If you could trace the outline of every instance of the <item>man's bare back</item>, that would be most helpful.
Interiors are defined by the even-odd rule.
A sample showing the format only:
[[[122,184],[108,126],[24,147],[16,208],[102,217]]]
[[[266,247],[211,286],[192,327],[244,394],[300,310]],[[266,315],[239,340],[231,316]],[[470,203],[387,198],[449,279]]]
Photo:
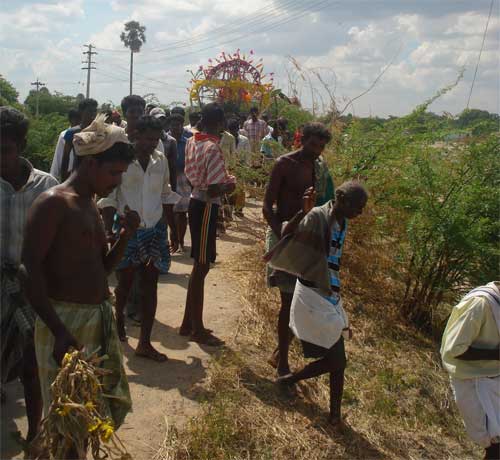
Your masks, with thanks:
[[[44,262],[44,267],[46,271],[47,291],[49,297],[58,300],[81,303],[98,304],[105,300],[109,295],[104,259],[107,249],[107,245],[104,227],[94,200],[90,198],[79,196],[71,186],[63,184],[48,191],[46,195],[39,198],[48,202],[53,202],[57,210],[57,216],[58,226]]]
[[[291,219],[296,213],[302,209],[302,199],[305,191],[309,188],[314,186],[314,164],[312,160],[304,157],[301,150],[299,150],[280,157],[273,168],[264,201],[264,214],[276,234],[279,235],[278,230],[283,222]],[[275,204],[277,208],[272,217],[270,212]]]

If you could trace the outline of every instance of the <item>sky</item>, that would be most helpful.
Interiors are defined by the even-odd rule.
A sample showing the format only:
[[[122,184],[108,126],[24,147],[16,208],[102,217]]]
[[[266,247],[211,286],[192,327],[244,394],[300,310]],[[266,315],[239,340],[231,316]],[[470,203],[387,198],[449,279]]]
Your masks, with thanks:
[[[432,112],[457,114],[466,107],[490,10],[491,0],[135,0],[5,1],[0,12],[0,73],[18,89],[22,102],[38,77],[51,90],[71,95],[85,93],[86,71],[82,69],[83,45],[90,43],[96,47],[95,68],[91,75],[90,96],[102,103],[111,102],[116,105],[128,92],[129,55],[119,38],[125,21],[136,20],[146,27],[146,43],[138,54],[134,54],[134,94],[154,93],[164,105],[176,102],[189,103],[190,70],[195,70],[223,51],[249,53],[263,60],[266,72],[274,74],[274,85],[289,95],[297,94],[304,107],[321,112],[328,108],[333,97],[338,108],[359,116],[404,115],[442,88],[454,83],[463,70],[463,76],[455,87],[431,106]],[[499,37],[500,31],[499,0],[494,1],[469,107],[499,113]],[[366,94],[356,98],[372,86]]]

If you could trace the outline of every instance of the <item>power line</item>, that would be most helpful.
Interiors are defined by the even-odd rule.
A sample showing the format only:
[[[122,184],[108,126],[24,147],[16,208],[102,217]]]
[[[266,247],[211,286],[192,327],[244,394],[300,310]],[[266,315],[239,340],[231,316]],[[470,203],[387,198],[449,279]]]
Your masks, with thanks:
[[[36,81],[31,83],[31,86],[36,86],[36,117],[40,116],[39,115],[39,91],[40,87],[44,87],[47,85],[44,83],[40,82],[38,76]]]
[[[302,0],[286,0],[282,2],[280,9],[273,5],[262,8],[258,14],[252,15],[248,15],[246,18],[228,22],[221,26],[214,28],[209,32],[194,34],[188,38],[174,41],[163,48],[147,50],[144,50],[143,53],[153,53],[166,51],[168,50],[181,48],[186,46],[189,47],[200,41],[213,40],[214,36],[220,33],[222,35],[229,35],[233,33],[235,29],[250,25],[252,23],[265,21],[265,19],[275,15],[284,8],[298,6],[302,4]],[[127,50],[116,50],[98,47],[100,51],[119,53],[127,53]]]
[[[154,52],[162,52],[180,48],[191,47],[193,43],[200,42],[209,41],[214,39],[214,35],[229,36],[237,32],[244,27],[247,27],[256,23],[263,24],[275,17],[285,8],[290,7],[294,7],[303,5],[302,0],[287,0],[282,3],[281,8],[277,8],[274,6],[269,6],[264,8],[257,14],[248,17],[248,19],[238,20],[230,22],[211,30],[209,33],[201,33],[193,35],[186,39],[178,40],[171,43],[166,47],[150,51]]]
[[[180,58],[191,55],[214,48],[223,46],[229,44],[233,44],[237,41],[249,37],[253,37],[257,34],[265,33],[276,28],[303,17],[312,11],[309,9],[301,9],[285,18],[281,16],[272,16],[267,19],[258,21],[253,27],[247,27],[247,24],[239,29],[235,29],[231,33],[208,37],[202,41],[210,44],[197,49],[192,49],[198,45],[202,45],[201,41],[193,46],[189,46],[190,50],[181,51],[181,48],[185,48],[187,45],[183,45],[179,47],[179,52],[168,57],[169,62],[173,59]],[[316,12],[331,4],[331,0],[320,0],[315,3]],[[148,58],[140,63],[149,63],[158,62],[157,59]],[[177,50],[173,46],[170,51]]]
[[[308,10],[303,10],[299,13],[292,14],[285,20],[279,18],[275,21],[269,23],[264,26],[260,26],[247,32],[218,43],[210,45],[200,49],[176,54],[168,57],[167,60],[170,62],[175,59],[198,53],[217,47],[233,43],[237,40],[253,36],[257,33],[265,33],[278,27],[280,27],[303,17],[312,12],[311,10],[307,9]],[[318,12],[326,8],[331,5],[330,0],[322,0],[316,3],[317,9],[313,12]],[[143,64],[160,62],[157,59],[151,60],[141,61],[139,62]]]
[[[472,93],[476,78],[479,65],[482,53],[484,46],[486,36],[493,8],[494,0],[491,0],[491,2],[488,17],[485,28],[484,32],[481,46],[476,66],[471,86],[466,107],[468,110],[470,102]]]
[[[230,41],[219,43],[195,50],[177,54],[168,57],[168,62],[172,62],[172,60],[199,53],[213,48],[218,47],[255,34],[256,33],[264,33],[301,18],[310,13],[311,9],[302,10],[298,13],[293,14],[285,20],[279,19],[270,23],[266,23],[264,27],[260,26],[236,37],[230,39]],[[314,12],[318,12],[326,8],[332,4],[330,0],[321,0],[314,5],[317,7]],[[158,59],[151,60],[139,61],[138,64],[159,63]],[[117,64],[114,66],[128,72],[128,69]],[[150,78],[134,71],[133,73],[144,77],[150,79]],[[154,81],[156,80],[152,79],[150,80]],[[164,82],[158,82],[161,84]]]
[[[97,52],[93,52],[92,50],[93,46],[92,44],[87,44],[89,45],[83,45],[83,46],[88,48],[89,49],[81,54],[86,55],[87,55],[87,63],[86,61],[87,66],[86,67],[82,67],[82,70],[87,70],[87,79],[86,96],[87,100],[90,96],[90,83],[91,69],[95,69],[97,68],[92,66],[96,64],[92,60],[92,56],[98,54]],[[81,63],[85,64],[85,61]]]

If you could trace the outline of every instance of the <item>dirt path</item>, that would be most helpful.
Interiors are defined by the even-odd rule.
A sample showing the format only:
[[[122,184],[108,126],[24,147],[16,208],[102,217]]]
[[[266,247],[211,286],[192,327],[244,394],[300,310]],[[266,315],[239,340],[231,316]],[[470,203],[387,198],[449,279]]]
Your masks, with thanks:
[[[178,426],[197,413],[198,404],[191,388],[205,378],[207,366],[211,356],[217,349],[198,345],[178,335],[177,330],[183,315],[187,284],[191,267],[191,258],[187,255],[174,255],[170,274],[161,277],[158,292],[158,308],[153,333],[153,344],[169,356],[169,362],[158,364],[135,356],[132,350],[136,347],[139,328],[128,326],[129,340],[124,348],[126,369],[129,380],[134,407],[134,412],[128,415],[126,421],[119,433],[135,460],[150,460],[158,448],[165,434],[165,418]],[[217,242],[218,251],[217,262],[207,277],[205,292],[205,311],[206,325],[214,330],[215,334],[226,341],[234,337],[236,320],[240,310],[239,298],[234,287],[221,270],[221,264],[255,241],[251,231],[254,221],[260,218],[260,206],[252,201],[247,205],[245,218],[237,220]],[[20,446],[12,439],[12,433],[19,431],[26,433],[26,420],[21,386],[17,381],[6,386],[8,401],[2,408],[1,445],[0,459],[23,459]]]

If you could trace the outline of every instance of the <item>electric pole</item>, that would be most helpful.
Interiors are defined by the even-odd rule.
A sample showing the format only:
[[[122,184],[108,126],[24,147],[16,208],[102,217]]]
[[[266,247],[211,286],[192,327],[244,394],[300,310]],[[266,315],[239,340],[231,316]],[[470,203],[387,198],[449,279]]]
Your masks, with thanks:
[[[133,51],[131,47],[130,65],[130,95],[132,95],[132,91],[133,73]]]
[[[36,86],[36,117],[40,116],[39,115],[39,88],[45,86],[45,83],[40,82],[38,76],[36,82],[32,82],[31,84],[32,86]]]
[[[87,100],[90,96],[90,83],[91,69],[95,69],[97,68],[92,66],[96,64],[92,60],[92,56],[98,54],[97,52],[92,51],[93,45],[91,44],[87,44],[89,45],[83,45],[83,46],[88,48],[89,49],[81,54],[86,55],[87,55],[87,61],[85,62],[82,61],[82,64],[86,64],[86,67],[82,67],[82,70],[87,70],[87,79],[86,96]]]

